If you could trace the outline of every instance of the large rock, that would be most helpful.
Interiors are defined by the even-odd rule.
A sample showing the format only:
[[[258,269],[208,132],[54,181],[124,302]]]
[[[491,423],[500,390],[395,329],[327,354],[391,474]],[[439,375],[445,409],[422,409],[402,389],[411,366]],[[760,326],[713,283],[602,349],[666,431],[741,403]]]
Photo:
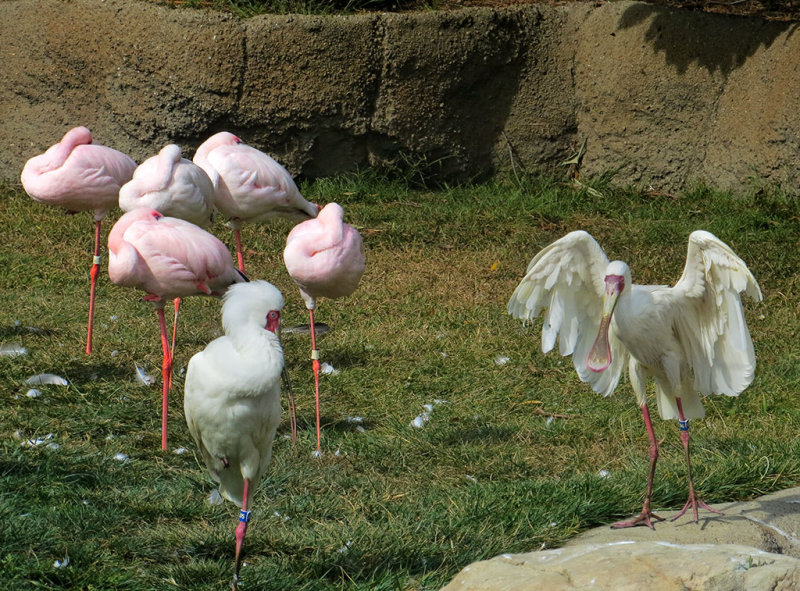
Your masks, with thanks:
[[[789,555],[800,558],[800,488],[792,488],[748,501],[713,505],[717,509],[723,511],[723,516],[700,509],[698,525],[691,520],[691,509],[681,518],[674,522],[670,519],[676,515],[676,511],[656,512],[666,520],[654,524],[655,531],[642,527],[615,530],[607,526],[595,528],[573,538],[566,546],[612,543],[624,541],[640,542],[656,540],[676,544],[741,544],[758,548],[765,551]]]
[[[715,505],[724,515],[701,511],[698,525],[685,515],[675,522],[670,521],[677,511],[657,512],[667,520],[655,524],[655,531],[644,527],[615,530],[605,526],[588,531],[574,538],[564,548],[517,555],[505,555],[466,566],[444,590],[449,591],[521,591],[525,590],[570,591],[589,589],[600,591],[667,591],[785,591],[800,589],[800,514],[796,511],[800,503],[800,488],[793,488],[750,501]]]
[[[129,0],[7,0],[0,3],[0,106],[0,177],[17,178],[26,159],[44,150],[74,125],[87,125],[99,140],[143,160],[171,141],[180,145],[188,156],[209,135],[224,128],[274,155],[295,174],[310,177],[333,174],[372,164],[445,180],[465,180],[501,170],[530,171],[556,166],[587,139],[584,173],[616,172],[618,181],[678,190],[698,180],[724,188],[739,188],[749,177],[793,188],[800,123],[800,39],[793,24],[693,13],[625,0],[597,5],[583,2],[399,14],[376,13],[351,16],[261,16],[244,20],[205,10],[177,9]]]
[[[442,591],[572,591],[576,590],[615,591],[788,591],[800,588],[800,560],[738,545],[679,545],[652,541],[578,545],[568,548],[514,555],[505,555],[471,565],[462,570]]]

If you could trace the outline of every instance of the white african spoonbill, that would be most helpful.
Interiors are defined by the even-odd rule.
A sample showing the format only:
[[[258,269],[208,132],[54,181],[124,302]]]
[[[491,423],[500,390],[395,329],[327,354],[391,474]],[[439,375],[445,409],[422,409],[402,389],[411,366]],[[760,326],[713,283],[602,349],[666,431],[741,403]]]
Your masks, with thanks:
[[[542,351],[551,351],[558,337],[560,354],[571,355],[580,379],[605,396],[613,393],[627,361],[631,384],[640,405],[650,443],[650,468],[643,510],[636,518],[614,524],[615,529],[643,524],[653,529],[651,518],[661,520],[650,508],[658,449],[646,401],[646,378],[655,380],[658,411],[662,419],[678,419],[687,467],[689,499],[673,520],[682,516],[691,505],[697,523],[699,506],[718,513],[698,498],[693,486],[689,447],[689,420],[705,416],[699,395],[718,394],[737,396],[753,381],[756,360],[741,301],[742,292],[758,302],[762,299],[759,286],[743,261],[725,244],[706,230],[691,233],[683,275],[673,287],[632,284],[630,267],[622,261],[609,262],[600,246],[587,232],[574,231],[544,248],[530,261],[527,272],[508,303],[508,312],[517,319],[533,320],[543,308]]]
[[[287,271],[298,286],[309,313],[312,345],[311,357],[315,383],[317,454],[321,454],[320,406],[319,393],[319,353],[316,346],[314,314],[317,298],[337,298],[352,294],[358,286],[365,269],[365,258],[360,235],[353,227],[343,221],[344,212],[341,206],[335,203],[330,203],[320,210],[316,218],[298,224],[289,233],[283,255]]]
[[[241,139],[229,132],[218,132],[199,146],[192,160],[206,171],[216,190],[216,207],[229,221],[235,236],[239,269],[244,273],[244,265],[240,231],[242,224],[252,222],[260,222],[279,217],[300,221],[316,217],[319,207],[303,198],[290,173],[271,157],[263,152],[243,143]]]
[[[241,552],[248,525],[253,492],[271,461],[273,441],[281,416],[280,383],[284,365],[284,359],[279,337],[280,312],[285,302],[279,290],[266,281],[253,281],[232,286],[223,297],[222,319],[225,335],[216,339],[191,358],[186,374],[184,408],[187,425],[200,451],[211,476],[218,484],[221,495],[241,508],[239,522],[236,531],[234,590],[238,582]]]
[[[126,154],[94,142],[90,130],[81,126],[69,130],[60,141],[52,146],[45,152],[28,160],[21,173],[21,182],[27,193],[34,199],[42,203],[64,207],[70,212],[90,210],[94,212],[95,224],[95,240],[93,261],[90,271],[90,297],[87,335],[86,354],[92,354],[93,319],[96,285],[101,260],[99,251],[101,224],[110,209],[117,206],[120,187],[130,180],[136,167],[136,162]]]
[[[163,354],[162,371],[162,451],[167,449],[167,401],[171,383],[172,355],[167,336],[164,308],[164,300],[196,295],[220,296],[232,284],[246,280],[236,268],[227,247],[213,235],[187,221],[163,216],[158,211],[145,208],[138,208],[123,215],[112,228],[109,237],[109,278],[117,285],[139,288],[147,293],[143,300],[153,303],[158,317]]]

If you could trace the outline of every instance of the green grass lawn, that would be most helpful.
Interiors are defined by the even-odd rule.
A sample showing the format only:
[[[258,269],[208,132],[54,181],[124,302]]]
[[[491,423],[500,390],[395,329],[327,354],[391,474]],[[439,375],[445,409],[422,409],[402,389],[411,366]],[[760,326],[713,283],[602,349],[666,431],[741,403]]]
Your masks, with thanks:
[[[323,458],[315,459],[313,382],[307,335],[286,335],[283,343],[299,409],[300,439],[293,447],[285,420],[276,439],[274,462],[255,496],[242,571],[242,589],[379,590],[437,589],[469,562],[503,553],[557,547],[582,530],[635,514],[641,508],[647,468],[647,437],[630,386],[624,379],[613,396],[603,399],[579,381],[568,358],[541,354],[539,323],[526,328],[505,313],[506,302],[538,249],[575,228],[589,230],[611,257],[628,260],[637,283],[674,283],[681,274],[689,232],[703,227],[724,240],[747,262],[765,292],[762,304],[747,303],[747,315],[758,359],[755,381],[739,398],[708,397],[706,420],[693,422],[692,438],[697,488],[707,502],[742,500],[799,483],[800,475],[797,326],[798,206],[794,199],[770,191],[737,196],[700,189],[672,198],[619,189],[597,180],[598,198],[543,177],[422,191],[364,173],[304,185],[306,197],[320,203],[337,200],[363,236],[368,265],[359,290],[347,299],[320,302],[316,319],[333,327],[319,342],[322,358],[340,373],[322,377]],[[160,452],[160,349],[155,314],[136,292],[111,285],[104,270],[99,283],[93,355],[83,354],[92,242],[91,214],[69,215],[33,202],[15,183],[0,184],[1,221],[0,343],[26,346],[27,356],[0,357],[0,589],[225,589],[232,577],[236,508],[205,502],[213,489],[183,420],[181,367],[220,332],[219,300],[189,297],[182,307],[170,417],[170,452]],[[243,230],[249,276],[274,282],[285,293],[284,327],[307,322],[305,307],[282,264],[281,253],[290,224],[279,222]],[[663,441],[654,496],[656,508],[680,508],[687,494],[683,453],[675,422],[655,421],[656,435]],[[26,378],[46,371],[66,377],[70,386],[42,386],[39,398],[28,398]],[[136,362],[158,378],[154,386],[141,385],[134,376]],[[423,428],[410,426],[428,403],[435,406]],[[213,231],[230,245],[233,235],[219,222]],[[546,412],[569,416],[549,421]],[[110,214],[104,235],[117,216]]]

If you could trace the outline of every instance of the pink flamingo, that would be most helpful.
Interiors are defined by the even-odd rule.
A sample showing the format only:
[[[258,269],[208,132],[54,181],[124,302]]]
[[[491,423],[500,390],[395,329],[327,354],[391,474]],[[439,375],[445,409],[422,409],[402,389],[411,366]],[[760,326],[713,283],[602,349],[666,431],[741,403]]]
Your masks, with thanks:
[[[113,227],[109,235],[109,276],[112,282],[122,286],[138,288],[148,293],[143,299],[155,305],[159,323],[163,353],[162,372],[163,385],[162,398],[162,451],[167,448],[167,404],[172,366],[172,353],[168,343],[164,310],[164,300],[195,295],[221,295],[231,284],[244,281],[244,276],[236,270],[230,253],[224,244],[208,232],[184,220],[162,216],[158,211],[140,207],[123,215]]]
[[[86,353],[91,355],[92,347],[93,321],[96,285],[101,260],[99,253],[101,223],[109,210],[117,205],[120,187],[131,178],[136,167],[136,162],[126,154],[93,142],[90,130],[85,127],[75,127],[67,132],[61,141],[52,146],[45,152],[28,160],[21,173],[21,182],[27,193],[34,199],[42,203],[61,206],[71,212],[94,210],[95,223],[95,240],[93,262],[90,272],[90,297]]]
[[[358,285],[365,269],[365,259],[360,235],[353,227],[343,222],[343,209],[337,203],[330,203],[320,210],[316,218],[297,225],[289,233],[283,255],[287,271],[298,286],[302,297],[309,311],[312,346],[311,356],[315,382],[317,454],[321,454],[320,406],[319,393],[319,353],[316,346],[314,315],[317,298],[324,297],[334,299],[352,294]]]
[[[143,207],[156,210],[165,216],[183,219],[204,228],[211,225],[214,207],[215,195],[212,183],[205,171],[191,161],[182,157],[181,148],[173,143],[162,148],[158,154],[149,158],[137,167],[133,174],[133,178],[119,189],[119,205],[124,212],[128,212],[136,208]],[[174,352],[180,298],[174,298],[173,339],[170,350]]]
[[[201,452],[211,477],[218,483],[221,495],[241,508],[236,534],[234,590],[238,584],[241,551],[251,514],[248,508],[252,499],[252,485],[257,485],[271,461],[273,440],[281,417],[280,383],[285,361],[279,338],[280,314],[284,301],[279,290],[265,280],[233,285],[225,294],[222,310],[222,319],[225,335],[214,340],[204,349],[191,358],[186,372],[184,406],[187,425]]]
[[[131,180],[119,189],[119,205],[125,213],[137,208],[144,207],[157,210],[165,216],[183,219],[203,228],[210,226],[215,202],[214,186],[205,171],[191,161],[182,157],[181,148],[173,143],[163,147],[158,154],[149,158],[137,167]]]
[[[227,218],[234,231],[239,269],[244,273],[244,265],[240,231],[242,224],[248,222],[260,222],[279,217],[300,221],[316,217],[319,207],[305,200],[288,171],[268,155],[244,143],[236,136],[228,132],[220,132],[207,139],[196,151],[193,161],[206,171],[216,190],[216,208]]]

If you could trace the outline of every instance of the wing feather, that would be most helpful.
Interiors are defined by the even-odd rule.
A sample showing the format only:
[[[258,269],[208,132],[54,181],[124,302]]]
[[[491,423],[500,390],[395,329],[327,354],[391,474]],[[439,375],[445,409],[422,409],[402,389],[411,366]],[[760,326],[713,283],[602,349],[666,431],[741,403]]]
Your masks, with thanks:
[[[527,323],[535,319],[544,310],[542,330],[542,351],[546,353],[553,349],[558,340],[560,355],[572,355],[575,368],[581,380],[591,385],[594,391],[608,396],[616,387],[627,359],[627,351],[611,330],[609,336],[612,349],[612,365],[601,373],[592,372],[586,365],[586,357],[598,332],[604,287],[604,275],[608,260],[600,245],[587,232],[575,230],[541,250],[529,263],[526,274],[511,296],[507,307],[509,314]]]
[[[690,235],[686,262],[683,274],[673,289],[677,312],[674,317],[674,329],[683,348],[694,375],[694,387],[703,394],[716,394],[737,395],[752,382],[756,361],[751,337],[746,322],[741,300],[743,292],[757,302],[763,299],[758,284],[744,262],[725,244],[708,231],[695,231]]]

